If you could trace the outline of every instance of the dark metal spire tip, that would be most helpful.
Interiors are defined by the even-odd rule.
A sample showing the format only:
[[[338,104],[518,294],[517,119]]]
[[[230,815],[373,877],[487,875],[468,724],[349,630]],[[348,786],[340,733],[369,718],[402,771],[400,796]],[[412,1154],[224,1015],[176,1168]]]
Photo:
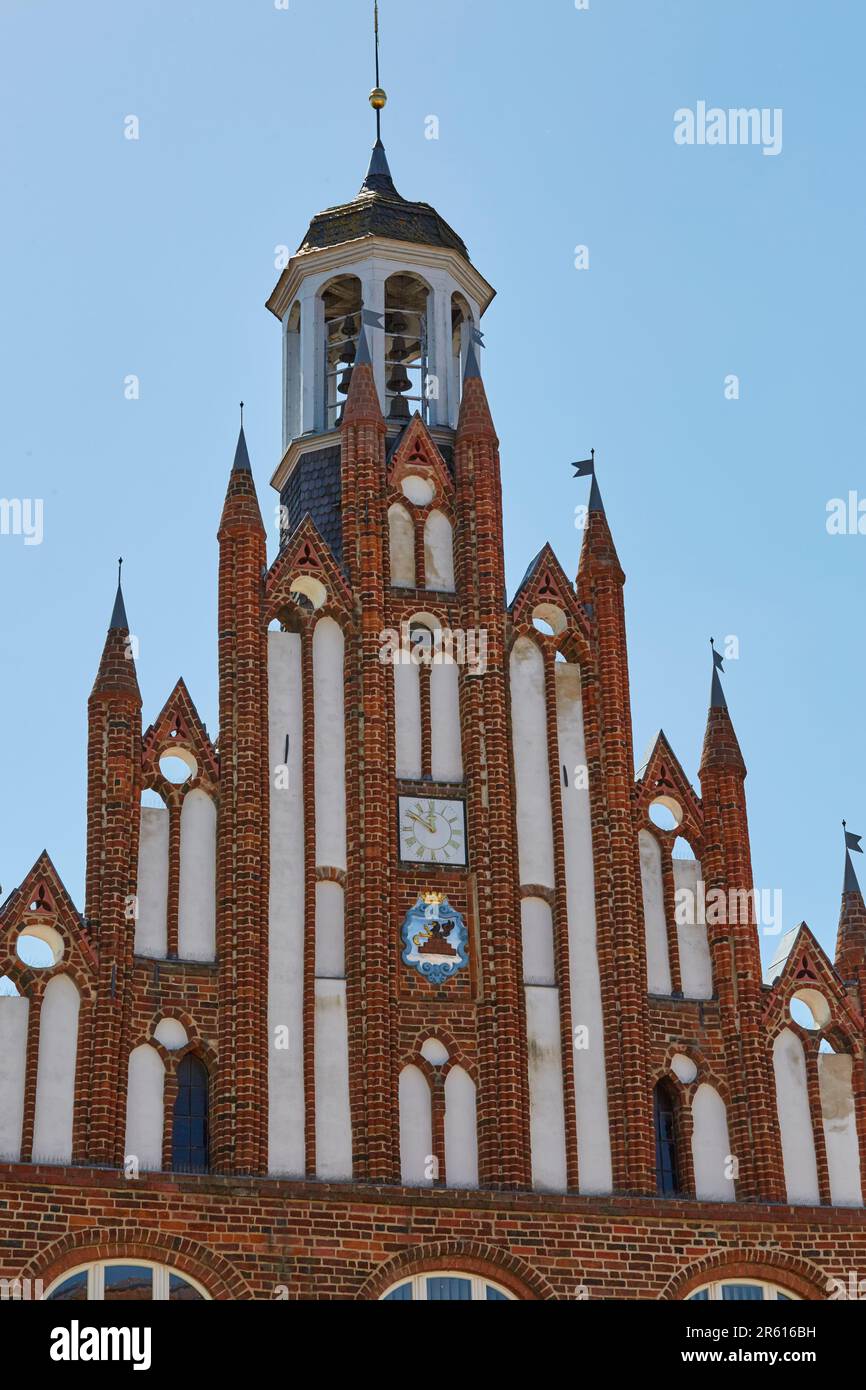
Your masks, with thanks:
[[[464,381],[476,378],[481,379],[481,373],[474,342],[470,340],[467,351],[464,374]]]
[[[595,473],[593,471],[588,507],[589,512],[598,512],[604,514],[605,509]]]
[[[850,852],[846,847],[844,880],[843,887],[843,894],[855,893],[862,896],[860,887],[856,872],[851,857]]]
[[[385,149],[382,140],[378,138],[373,148],[367,173],[360,189],[360,193],[369,192],[377,192],[399,197],[392,178]]]
[[[116,596],[108,629],[123,629],[128,631],[128,622],[122,590],[121,580],[122,558],[118,560],[118,576]]]
[[[232,470],[234,472],[241,472],[252,473],[251,465],[244,432],[243,423],[241,423]]]

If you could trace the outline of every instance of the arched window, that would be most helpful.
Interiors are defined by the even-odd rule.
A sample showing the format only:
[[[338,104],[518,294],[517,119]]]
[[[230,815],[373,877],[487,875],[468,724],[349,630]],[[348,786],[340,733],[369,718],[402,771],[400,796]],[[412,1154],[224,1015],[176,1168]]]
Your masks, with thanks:
[[[415,529],[413,520],[408,511],[400,504],[393,504],[389,509],[388,515],[389,523],[390,571],[391,584],[393,587],[414,588],[416,583],[415,538]]]
[[[324,341],[325,429],[330,430],[338,427],[341,421],[343,407],[350,385],[361,325],[362,292],[360,279],[347,274],[330,283],[322,294],[324,317]]]
[[[126,1260],[121,1258],[92,1263],[64,1273],[50,1285],[44,1297],[48,1301],[206,1301],[211,1297],[204,1288],[186,1274],[182,1275],[164,1265],[132,1259]]]
[[[434,1274],[428,1273],[418,1274],[395,1285],[383,1295],[380,1301],[516,1301],[514,1295],[484,1277],[460,1272],[441,1271]]]
[[[172,1166],[174,1171],[187,1172],[207,1172],[209,1167],[208,1103],[209,1099],[208,1074],[202,1062],[192,1054],[187,1054],[180,1062],[177,1072],[177,1092],[173,1115],[172,1146]]]
[[[301,431],[301,311],[300,302],[296,301],[286,316],[284,322],[284,378],[285,388],[284,411],[284,449]]]
[[[399,1090],[401,1181],[406,1186],[431,1185],[438,1175],[438,1164],[433,1154],[431,1094],[428,1082],[422,1071],[414,1065],[407,1065],[400,1073]]]
[[[654,1126],[655,1136],[657,1193],[662,1196],[676,1196],[680,1191],[680,1168],[678,1160],[676,1098],[668,1082],[662,1080],[656,1086],[654,1092]]]
[[[428,344],[427,311],[428,287],[413,274],[399,273],[390,277],[385,283],[385,333],[386,415],[389,421],[399,424],[408,423],[414,410],[418,411],[426,422],[428,415]]]
[[[783,1290],[775,1284],[759,1280],[745,1279],[730,1279],[710,1283],[688,1295],[687,1301],[800,1301],[798,1295]]]
[[[456,427],[459,411],[466,355],[473,328],[472,313],[468,302],[461,293],[453,293],[451,300],[451,402],[453,403],[451,424]]]

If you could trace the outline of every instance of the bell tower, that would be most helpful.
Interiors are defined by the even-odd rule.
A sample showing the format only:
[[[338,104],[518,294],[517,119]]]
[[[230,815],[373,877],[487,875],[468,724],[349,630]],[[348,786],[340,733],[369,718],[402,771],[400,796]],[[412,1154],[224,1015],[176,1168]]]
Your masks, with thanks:
[[[266,304],[283,326],[283,457],[271,482],[282,496],[284,531],[291,532],[307,511],[339,559],[341,548],[335,466],[345,403],[358,353],[362,328],[366,328],[377,392],[390,443],[417,412],[448,459],[452,453],[468,350],[495,292],[473,266],[463,240],[430,204],[407,200],[395,188],[381,134],[382,112],[388,99],[378,80],[378,28],[377,24],[376,84],[369,97],[376,114],[376,137],[367,172],[355,198],[315,215],[298,249],[282,273]]]

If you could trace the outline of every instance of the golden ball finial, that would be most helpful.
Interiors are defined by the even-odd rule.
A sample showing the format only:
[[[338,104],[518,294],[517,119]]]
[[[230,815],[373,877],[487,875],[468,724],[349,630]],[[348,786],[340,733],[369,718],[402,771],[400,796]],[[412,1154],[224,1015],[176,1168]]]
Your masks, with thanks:
[[[384,109],[387,102],[387,95],[383,88],[377,86],[371,92],[369,98],[370,103],[374,110],[378,112]]]

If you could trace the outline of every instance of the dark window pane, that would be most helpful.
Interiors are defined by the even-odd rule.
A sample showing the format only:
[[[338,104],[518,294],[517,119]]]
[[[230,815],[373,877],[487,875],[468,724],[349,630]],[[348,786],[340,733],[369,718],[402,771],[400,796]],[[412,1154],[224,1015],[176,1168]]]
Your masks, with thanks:
[[[205,1301],[202,1294],[178,1274],[170,1274],[169,1283],[169,1301]]]
[[[391,1291],[386,1295],[383,1301],[412,1301],[412,1284],[408,1282]]]
[[[679,1190],[679,1179],[676,1143],[676,1119],[673,1099],[667,1087],[661,1082],[654,1090],[654,1118],[656,1153],[657,1187],[658,1195],[671,1196],[676,1195]]]
[[[71,1276],[62,1283],[47,1297],[46,1301],[87,1301],[87,1274],[85,1270]]]
[[[776,1295],[777,1301],[793,1301],[790,1296],[784,1294],[779,1291]]]
[[[178,1067],[178,1087],[173,1116],[172,1149],[172,1166],[176,1172],[208,1172],[208,1077],[205,1067],[198,1058],[188,1053]]]
[[[504,1293],[490,1286],[487,1286],[486,1293],[486,1297],[487,1301],[509,1301]]]
[[[703,1289],[691,1295],[687,1301],[709,1301],[709,1289]]]
[[[152,1299],[152,1285],[153,1271],[146,1267],[135,1265],[124,1265],[120,1266],[106,1266],[104,1270],[104,1301],[139,1301]]]
[[[724,1301],[762,1301],[764,1296],[763,1289],[757,1285],[740,1284],[736,1285],[723,1285],[722,1296]]]
[[[471,1301],[471,1280],[449,1277],[429,1277],[427,1281],[427,1295],[428,1301]]]

